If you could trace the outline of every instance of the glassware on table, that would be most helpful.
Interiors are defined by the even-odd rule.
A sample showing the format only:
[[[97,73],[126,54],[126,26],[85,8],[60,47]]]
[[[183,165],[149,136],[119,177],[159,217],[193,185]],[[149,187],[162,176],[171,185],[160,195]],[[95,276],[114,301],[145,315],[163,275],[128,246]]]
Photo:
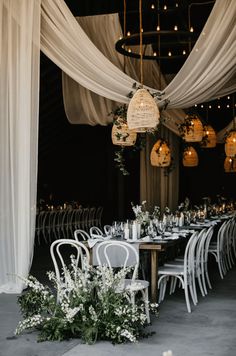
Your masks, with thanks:
[[[159,221],[157,225],[157,230],[159,235],[160,233],[161,238],[164,238],[164,234],[166,229],[166,222],[162,221]]]

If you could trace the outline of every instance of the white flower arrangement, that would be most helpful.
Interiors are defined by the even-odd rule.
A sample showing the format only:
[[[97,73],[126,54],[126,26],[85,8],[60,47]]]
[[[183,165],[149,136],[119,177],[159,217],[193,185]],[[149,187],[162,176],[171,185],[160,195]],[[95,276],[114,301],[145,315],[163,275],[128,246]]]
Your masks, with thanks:
[[[116,273],[107,267],[93,267],[88,265],[82,270],[77,267],[73,256],[71,259],[71,267],[65,269],[63,277],[58,281],[55,276],[54,272],[48,272],[49,279],[53,284],[58,295],[58,300],[49,287],[42,285],[38,280],[31,276],[27,279],[24,279],[27,289],[18,299],[19,304],[24,318],[18,325],[14,334],[19,334],[28,329],[35,329],[39,330],[39,341],[45,341],[62,340],[70,338],[80,338],[89,344],[96,342],[96,340],[109,340],[113,343],[122,343],[127,341],[134,342],[143,335],[143,329],[146,324],[146,316],[143,303],[139,302],[135,305],[130,302],[129,291],[121,288],[125,277],[130,268],[127,269],[123,268]],[[157,305],[149,307],[152,312],[157,313]]]
[[[141,205],[135,205],[131,202],[132,209],[134,213],[135,217],[135,218],[139,223],[143,225],[147,225],[149,224],[151,219],[159,219],[161,214],[161,211],[159,206],[154,206],[153,211],[151,214],[146,208],[146,201],[142,201]]]

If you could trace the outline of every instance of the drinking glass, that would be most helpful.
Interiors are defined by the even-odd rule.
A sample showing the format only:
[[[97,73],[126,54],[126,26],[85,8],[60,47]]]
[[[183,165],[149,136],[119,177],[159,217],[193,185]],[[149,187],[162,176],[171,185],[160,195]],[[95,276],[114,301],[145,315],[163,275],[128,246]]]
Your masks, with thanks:
[[[165,231],[166,227],[166,223],[162,221],[159,221],[158,225],[157,226],[157,230],[158,232],[161,236],[162,239],[164,236]]]

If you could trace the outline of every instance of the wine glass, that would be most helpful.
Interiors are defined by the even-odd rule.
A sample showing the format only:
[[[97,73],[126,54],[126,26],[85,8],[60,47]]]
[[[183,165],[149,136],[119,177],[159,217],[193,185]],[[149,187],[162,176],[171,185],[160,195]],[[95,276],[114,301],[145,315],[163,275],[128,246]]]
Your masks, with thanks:
[[[161,237],[162,238],[164,238],[164,235],[166,227],[166,223],[163,221],[159,221],[159,223],[157,225],[157,230]]]

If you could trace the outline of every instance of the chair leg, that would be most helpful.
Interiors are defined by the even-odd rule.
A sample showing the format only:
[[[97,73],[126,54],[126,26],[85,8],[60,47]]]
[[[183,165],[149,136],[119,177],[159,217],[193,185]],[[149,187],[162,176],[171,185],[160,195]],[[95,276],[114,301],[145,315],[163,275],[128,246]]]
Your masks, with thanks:
[[[212,289],[212,287],[209,276],[208,271],[208,265],[206,261],[205,266],[205,273],[206,279],[209,289]]]
[[[145,311],[147,319],[147,323],[150,324],[150,319],[149,304],[148,289],[147,287],[143,292],[142,290],[143,294],[143,302],[144,300]]]
[[[186,282],[185,281],[184,287],[185,297],[187,309],[190,314],[191,312],[190,301],[189,301],[188,286]]]

